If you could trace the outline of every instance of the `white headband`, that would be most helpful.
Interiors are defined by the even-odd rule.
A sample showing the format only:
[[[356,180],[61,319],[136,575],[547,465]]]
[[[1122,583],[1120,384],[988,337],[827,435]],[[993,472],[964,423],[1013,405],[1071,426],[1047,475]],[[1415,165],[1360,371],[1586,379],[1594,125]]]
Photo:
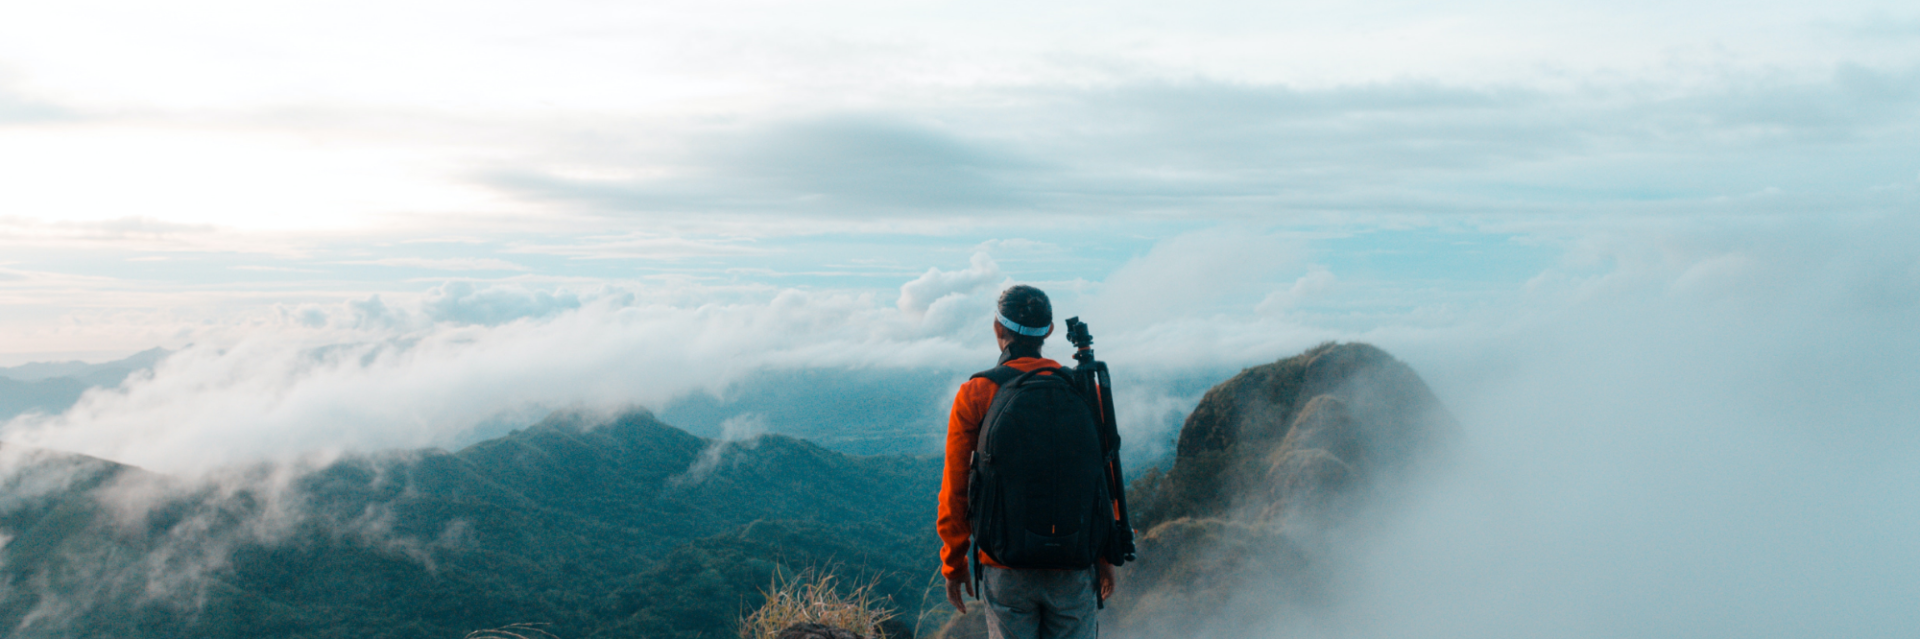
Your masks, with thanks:
[[[1050,324],[1038,328],[1028,327],[1015,322],[996,311],[996,317],[999,323],[1007,329],[1024,336],[1039,337],[1043,337],[1050,332]]]

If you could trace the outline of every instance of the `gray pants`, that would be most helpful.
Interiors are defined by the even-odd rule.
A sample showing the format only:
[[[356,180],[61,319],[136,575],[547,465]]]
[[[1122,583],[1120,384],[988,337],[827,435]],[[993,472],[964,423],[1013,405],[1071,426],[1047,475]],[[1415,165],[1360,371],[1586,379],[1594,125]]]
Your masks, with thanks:
[[[1093,570],[1014,570],[982,565],[982,595],[985,600],[988,635],[990,639],[1094,639],[1098,636],[1097,605]]]

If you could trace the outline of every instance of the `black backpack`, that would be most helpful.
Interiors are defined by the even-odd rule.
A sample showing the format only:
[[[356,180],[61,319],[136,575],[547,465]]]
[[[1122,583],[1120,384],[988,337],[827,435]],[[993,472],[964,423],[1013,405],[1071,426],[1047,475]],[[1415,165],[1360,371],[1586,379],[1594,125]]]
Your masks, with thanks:
[[[1059,368],[1043,368],[1028,372],[1004,366],[976,374],[1000,385],[981,424],[969,474],[968,495],[974,547],[970,553],[978,579],[978,552],[983,550],[1005,567],[1020,569],[1089,569],[1104,552],[1114,529],[1115,506],[1110,492],[1106,450],[1096,413],[1072,377],[1075,372]]]

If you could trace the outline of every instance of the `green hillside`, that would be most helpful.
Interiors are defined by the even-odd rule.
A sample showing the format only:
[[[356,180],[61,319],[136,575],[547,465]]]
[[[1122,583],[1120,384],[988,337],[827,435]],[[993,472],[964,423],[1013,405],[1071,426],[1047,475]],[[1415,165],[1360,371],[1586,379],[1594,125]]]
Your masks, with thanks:
[[[729,635],[742,608],[779,573],[828,566],[851,580],[877,579],[910,618],[921,601],[936,542],[930,531],[939,461],[904,457],[853,457],[779,435],[723,445],[673,429],[640,410],[605,421],[561,413],[526,429],[453,453],[426,451],[344,459],[272,491],[266,469],[236,472],[238,489],[176,486],[136,522],[110,511],[116,478],[139,476],[120,485],[161,486],[168,481],[111,464],[94,471],[99,477],[7,510],[3,572],[7,580],[0,621],[16,637],[459,637],[471,630],[537,621],[562,637],[684,637]]]

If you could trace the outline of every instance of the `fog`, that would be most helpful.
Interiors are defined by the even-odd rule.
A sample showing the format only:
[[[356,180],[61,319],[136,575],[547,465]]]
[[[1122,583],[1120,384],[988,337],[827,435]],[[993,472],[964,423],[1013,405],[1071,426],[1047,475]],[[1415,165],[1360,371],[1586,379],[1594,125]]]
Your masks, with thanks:
[[[914,452],[937,452],[947,402],[968,373],[991,367],[995,357],[988,310],[999,289],[1014,281],[981,252],[964,269],[932,270],[901,285],[897,304],[886,305],[870,293],[813,292],[791,289],[751,293],[602,286],[585,292],[552,292],[511,285],[478,288],[460,281],[433,288],[405,306],[374,297],[333,307],[309,305],[281,309],[279,325],[249,334],[231,345],[190,345],[117,388],[96,388],[62,415],[24,415],[6,424],[6,440],[96,456],[164,472],[193,474],[233,464],[298,459],[317,454],[438,446],[452,448],[503,432],[555,409],[620,410],[634,405],[662,410],[677,398],[738,395],[768,371],[875,371],[927,380],[882,398],[914,405],[894,413],[922,419],[886,425],[902,437],[930,444]],[[1194,378],[1243,362],[1245,346],[1275,356],[1314,340],[1306,329],[1254,327],[1244,336],[1223,337],[1217,328],[1165,342],[1166,322],[1123,331],[1101,331],[1104,325],[1127,323],[1089,316],[1103,353],[1113,353],[1121,384],[1132,386],[1119,405],[1135,455],[1161,454],[1181,412],[1199,398]],[[1114,308],[1107,317],[1125,317],[1125,309],[1152,306],[1136,287],[1117,286],[1102,294],[1056,288],[1059,320],[1083,306]],[[832,403],[851,388],[832,377],[789,398],[797,406]],[[1240,350],[1228,354],[1195,339],[1235,344]],[[1066,346],[1055,340],[1050,354],[1064,359]],[[1166,259],[1160,250],[1144,260]]]
[[[1913,602],[1920,599],[1920,480],[1920,335],[1920,265],[1909,220],[1884,220],[1840,233],[1836,224],[1785,225],[1758,233],[1730,233],[1724,229],[1597,240],[1589,246],[1617,264],[1604,275],[1576,279],[1548,272],[1534,282],[1539,299],[1552,299],[1494,331],[1466,336],[1410,335],[1393,351],[1413,363],[1464,424],[1465,438],[1446,467],[1389,508],[1379,527],[1353,532],[1331,608],[1290,610],[1254,636],[1421,637],[1709,637],[1904,636],[1912,631]]]

